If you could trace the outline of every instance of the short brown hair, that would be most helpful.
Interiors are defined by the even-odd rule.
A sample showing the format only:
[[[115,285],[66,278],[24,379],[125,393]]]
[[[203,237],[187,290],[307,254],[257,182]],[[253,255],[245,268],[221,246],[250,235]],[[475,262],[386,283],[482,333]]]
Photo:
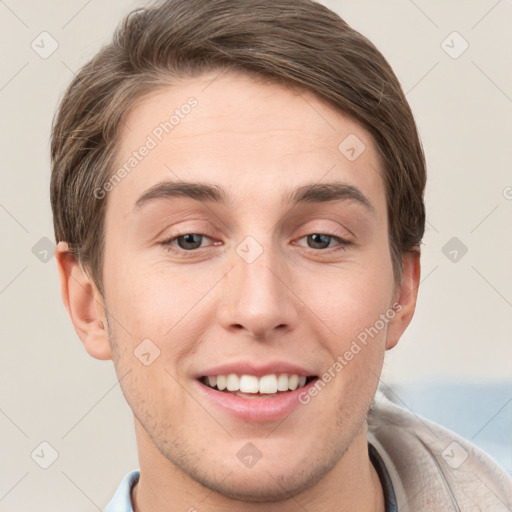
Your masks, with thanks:
[[[314,93],[340,111],[358,120],[374,138],[383,163],[389,230],[389,243],[395,280],[400,283],[402,276],[402,253],[416,250],[423,236],[425,224],[424,191],[426,179],[425,157],[412,113],[397,78],[386,60],[370,41],[349,26],[335,13],[313,0],[165,0],[131,12],[119,25],[110,44],[104,47],[79,71],[64,95],[52,126],[51,156],[52,160],[51,199],[56,241],[67,241],[74,256],[89,272],[103,295],[102,267],[106,201],[95,198],[93,191],[104,184],[112,174],[121,123],[134,102],[159,87],[172,84],[174,80],[208,71],[226,69],[243,72],[282,84],[301,87]]]

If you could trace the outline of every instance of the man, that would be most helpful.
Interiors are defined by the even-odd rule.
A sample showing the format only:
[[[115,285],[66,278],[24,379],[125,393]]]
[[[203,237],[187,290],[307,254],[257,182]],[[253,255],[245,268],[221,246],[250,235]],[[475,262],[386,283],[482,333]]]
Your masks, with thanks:
[[[133,412],[141,468],[125,476],[106,511],[388,511],[512,510],[512,481],[482,452],[454,434],[387,401],[377,390],[385,352],[395,346],[414,315],[420,275],[420,245],[424,229],[425,160],[413,117],[394,72],[374,46],[327,8],[308,0],[169,0],[128,15],[111,43],[82,68],[65,94],[53,127],[51,194],[62,296],[74,326],[88,353],[98,359],[112,359],[124,394]]]

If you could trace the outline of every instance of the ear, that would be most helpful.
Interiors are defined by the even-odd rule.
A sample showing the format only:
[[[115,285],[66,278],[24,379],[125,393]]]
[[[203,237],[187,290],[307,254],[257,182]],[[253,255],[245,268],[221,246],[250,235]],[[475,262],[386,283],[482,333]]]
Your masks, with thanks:
[[[418,247],[412,252],[407,252],[402,255],[402,260],[403,276],[401,284],[397,287],[393,304],[396,304],[395,311],[395,316],[389,323],[386,344],[386,349],[388,350],[394,347],[397,343],[412,319],[415,311],[420,277],[420,251]]]
[[[108,335],[105,311],[104,300],[94,284],[85,273],[69,249],[67,242],[58,242],[55,255],[60,279],[62,299],[76,331],[88,353],[94,358],[104,360],[112,358]]]

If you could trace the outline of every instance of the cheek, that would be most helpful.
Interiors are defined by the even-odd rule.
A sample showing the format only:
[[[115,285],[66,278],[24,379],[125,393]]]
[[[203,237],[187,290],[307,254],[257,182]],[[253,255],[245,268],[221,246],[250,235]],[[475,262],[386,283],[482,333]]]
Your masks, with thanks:
[[[175,367],[179,365],[180,359],[195,349],[201,335],[215,320],[215,309],[212,304],[216,284],[224,274],[210,270],[203,272],[193,270],[192,266],[176,268],[161,260],[157,263],[140,261],[135,265],[129,259],[120,257],[115,262],[115,266],[110,266],[105,288],[108,296],[108,308],[118,324],[117,333],[123,340],[123,347],[132,352],[143,340],[148,339],[155,343],[161,353],[160,358]]]
[[[194,287],[186,286],[185,279],[178,274],[171,278],[162,271],[158,272],[149,263],[137,260],[136,256],[131,257],[125,256],[114,256],[116,261],[108,260],[108,273],[105,280],[105,287],[110,296],[109,305],[129,332],[140,332],[146,329],[151,329],[151,334],[161,337],[164,326],[171,327],[173,321],[179,314],[183,308],[183,304],[194,297]]]
[[[322,321],[328,333],[344,345],[354,339],[362,332],[374,325],[382,313],[384,315],[390,306],[390,299],[392,291],[392,280],[383,272],[368,272],[359,271],[331,273],[323,279],[318,279],[313,283],[308,279],[302,279],[302,296],[307,297],[306,304]]]
[[[330,357],[330,364],[324,368],[324,380],[329,382],[334,395],[349,398],[339,401],[344,417],[358,417],[355,404],[362,404],[363,409],[369,404],[378,384],[384,357],[386,336],[390,318],[389,311],[390,304],[389,300],[392,281],[383,273],[365,270],[360,272],[348,272],[333,279],[323,281],[323,286],[313,286],[304,282],[304,289],[308,289],[308,305],[319,317],[317,334],[324,331],[323,343]]]

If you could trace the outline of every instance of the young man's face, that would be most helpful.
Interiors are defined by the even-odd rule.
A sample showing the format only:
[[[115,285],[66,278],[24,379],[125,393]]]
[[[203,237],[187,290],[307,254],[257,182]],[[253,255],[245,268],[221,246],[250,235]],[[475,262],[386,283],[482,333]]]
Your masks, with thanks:
[[[377,387],[386,349],[394,346],[412,316],[419,267],[417,257],[405,256],[403,286],[395,285],[389,248],[386,200],[382,168],[374,142],[361,126],[308,93],[299,94],[281,86],[258,83],[250,78],[226,72],[208,74],[164,88],[144,99],[131,111],[122,130],[116,170],[137,153],[147,153],[109,193],[105,222],[104,289],[112,355],[124,394],[135,415],[140,460],[155,469],[153,477],[164,479],[178,468],[194,480],[231,497],[257,501],[292,495],[313,485],[337,466],[357,471],[366,449],[366,414]],[[198,196],[157,194],[136,203],[149,189],[162,182],[203,184],[214,188],[224,200]],[[203,380],[215,376],[220,383],[230,374],[242,377],[243,389],[274,391],[276,382],[293,387],[309,378],[304,388],[269,395],[212,389]],[[94,357],[110,357],[106,323],[85,344]],[[306,187],[322,187],[306,201],[292,202]],[[176,112],[179,120],[168,134],[159,126]],[[236,386],[237,377],[227,377],[228,386]]]

